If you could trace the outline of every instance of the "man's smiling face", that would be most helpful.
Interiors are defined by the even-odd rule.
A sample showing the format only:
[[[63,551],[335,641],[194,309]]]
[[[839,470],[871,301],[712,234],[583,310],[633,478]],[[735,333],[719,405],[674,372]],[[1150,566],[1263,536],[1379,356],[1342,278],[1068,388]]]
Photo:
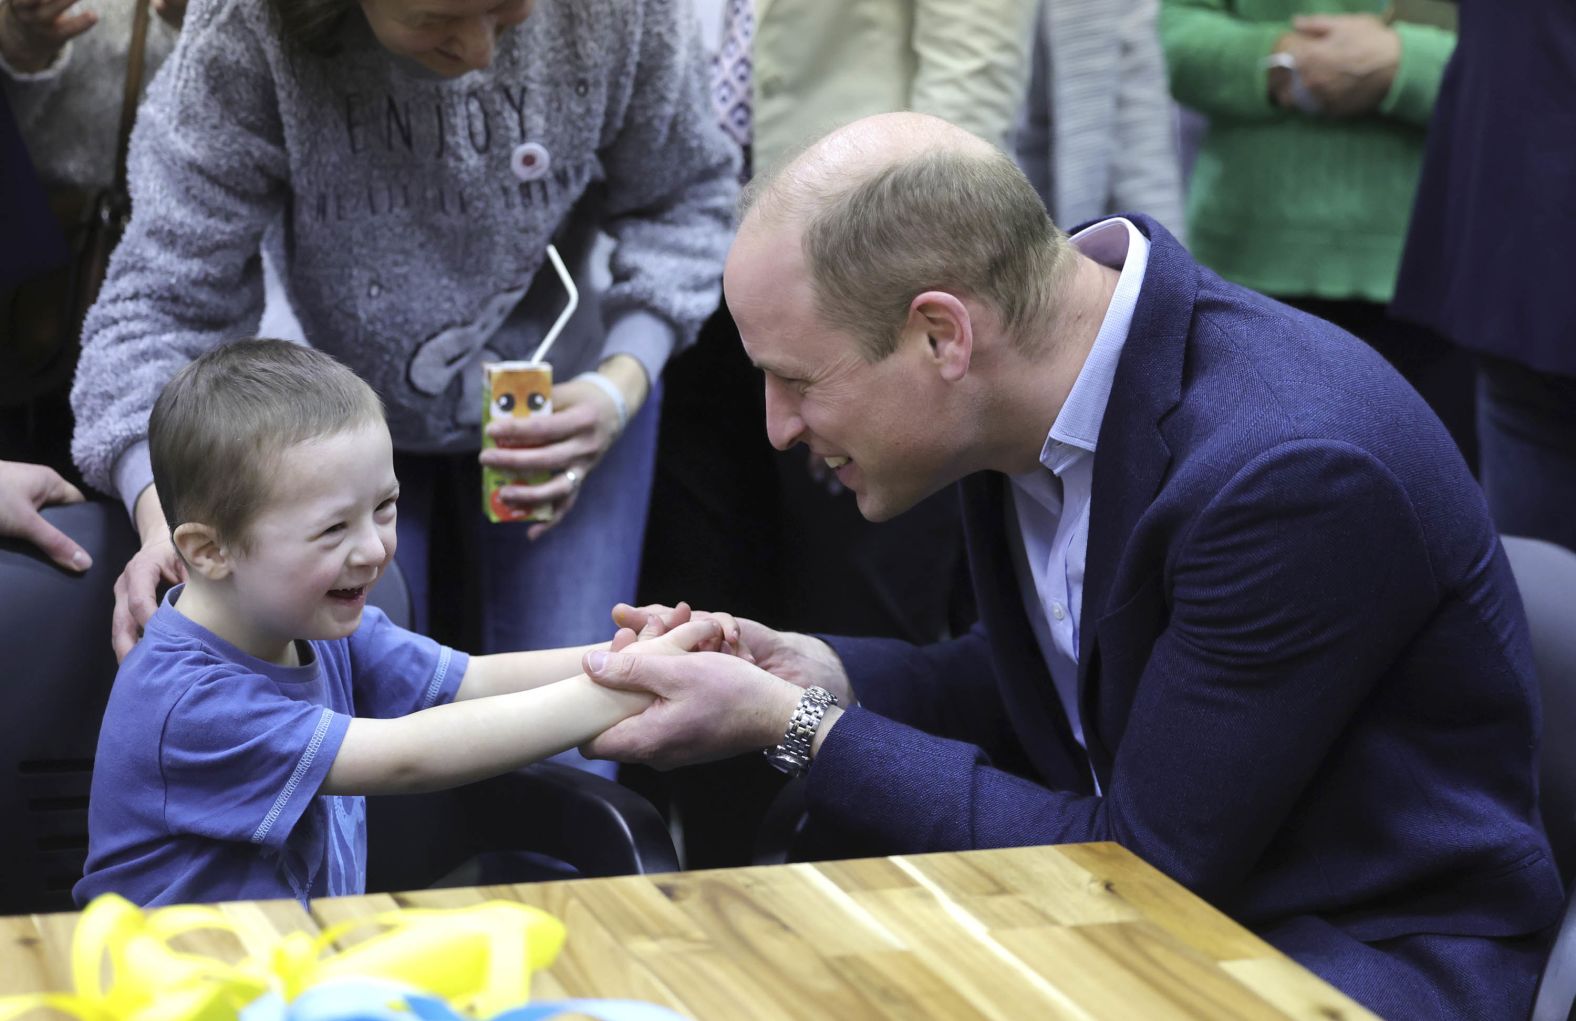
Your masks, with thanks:
[[[895,353],[873,364],[864,360],[854,335],[820,318],[796,229],[746,218],[730,254],[723,279],[727,300],[749,358],[764,374],[767,433],[774,447],[784,451],[801,442],[833,469],[839,481],[856,496],[861,513],[871,521],[888,520],[957,478],[950,468],[948,437],[937,427],[936,404],[949,396],[930,366],[923,335],[904,336]]]

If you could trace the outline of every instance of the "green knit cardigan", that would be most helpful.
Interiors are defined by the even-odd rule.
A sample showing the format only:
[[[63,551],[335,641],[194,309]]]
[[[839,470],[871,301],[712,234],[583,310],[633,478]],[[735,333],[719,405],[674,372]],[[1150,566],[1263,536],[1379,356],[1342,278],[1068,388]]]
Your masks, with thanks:
[[[1160,25],[1175,99],[1208,115],[1210,126],[1193,171],[1188,207],[1191,246],[1197,259],[1229,279],[1273,296],[1389,301],[1413,203],[1429,116],[1455,39],[1453,32],[1429,25],[1396,22],[1402,53],[1395,81],[1375,113],[1352,119],[1325,118],[1277,108],[1269,99],[1263,61],[1297,13],[1380,12],[1385,5],[1374,0],[1164,0]]]

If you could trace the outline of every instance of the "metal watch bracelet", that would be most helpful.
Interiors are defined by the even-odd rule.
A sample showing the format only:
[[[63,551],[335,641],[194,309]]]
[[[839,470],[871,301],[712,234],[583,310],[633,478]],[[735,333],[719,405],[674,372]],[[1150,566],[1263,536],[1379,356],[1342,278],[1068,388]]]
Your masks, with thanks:
[[[763,749],[764,756],[776,768],[794,777],[800,776],[809,768],[811,745],[827,709],[839,703],[836,696],[820,686],[811,686],[804,691],[789,721],[781,744]]]

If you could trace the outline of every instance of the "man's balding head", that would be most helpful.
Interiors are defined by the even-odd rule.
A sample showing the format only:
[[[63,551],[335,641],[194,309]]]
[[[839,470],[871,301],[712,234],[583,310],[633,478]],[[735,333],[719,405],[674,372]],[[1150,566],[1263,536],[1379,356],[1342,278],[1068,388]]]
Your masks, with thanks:
[[[752,183],[743,198],[740,241],[799,245],[820,318],[855,335],[867,360],[876,362],[891,352],[914,296],[938,289],[989,304],[1019,349],[1032,352],[1040,340],[1030,329],[1043,323],[1072,258],[1065,236],[1052,224],[1039,197],[1017,166],[995,146],[939,118],[913,113],[891,113],[865,118],[829,133],[778,170]]]

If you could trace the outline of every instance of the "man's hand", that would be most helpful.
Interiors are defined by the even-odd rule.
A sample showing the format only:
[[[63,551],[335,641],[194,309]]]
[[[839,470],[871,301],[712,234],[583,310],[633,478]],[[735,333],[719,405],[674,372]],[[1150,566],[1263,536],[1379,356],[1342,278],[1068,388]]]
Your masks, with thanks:
[[[763,670],[802,689],[816,684],[836,695],[841,705],[850,706],[856,701],[852,686],[839,658],[825,642],[811,636],[790,632],[780,632],[748,619],[721,615],[735,623],[738,629],[738,643],[752,661]],[[620,604],[614,608],[613,619],[621,627],[635,629],[646,635],[666,621],[678,622],[689,619],[688,608],[681,602],[685,612],[680,616],[678,609],[659,606],[636,607]],[[713,614],[697,611],[694,615],[703,619]]]
[[[92,28],[98,21],[97,15],[91,12],[69,13],[78,0],[0,0],[0,53],[15,70],[22,73],[33,73],[46,70],[52,65],[67,42]]]
[[[1393,29],[1378,17],[1370,14],[1301,15],[1293,20],[1293,31],[1276,47],[1294,55],[1301,82],[1318,103],[1321,114],[1334,117],[1353,117],[1375,112],[1389,90],[1399,67],[1402,44]],[[1278,104],[1291,106],[1291,96],[1276,88],[1273,75],[1271,89]]]
[[[91,558],[80,546],[39,515],[39,508],[50,505],[83,502],[84,495],[52,469],[42,465],[0,461],[0,537],[23,539],[37,547],[61,567],[80,572],[91,566]]]
[[[737,657],[705,652],[682,656],[646,656],[596,651],[586,654],[583,667],[592,680],[607,687],[650,694],[655,699],[649,708],[620,722],[581,747],[585,756],[646,764],[662,770],[725,758],[779,743],[803,690]],[[678,630],[707,622],[691,621]]]
[[[161,581],[175,584],[185,580],[185,566],[176,553],[155,488],[149,485],[136,500],[136,523],[143,540],[141,549],[132,558],[114,585],[115,606],[112,618],[112,643],[118,660],[123,660],[140,638],[144,627],[158,607],[158,587]]]

